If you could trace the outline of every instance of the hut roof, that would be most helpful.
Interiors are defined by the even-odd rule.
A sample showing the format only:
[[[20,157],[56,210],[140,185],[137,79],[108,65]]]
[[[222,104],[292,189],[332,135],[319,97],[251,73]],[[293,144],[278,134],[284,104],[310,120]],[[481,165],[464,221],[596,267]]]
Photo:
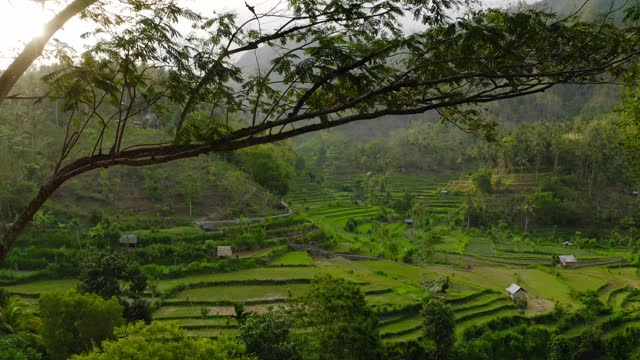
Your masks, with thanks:
[[[507,289],[506,287],[506,291],[510,293],[511,294],[515,294],[520,291],[520,290],[525,291],[522,287],[514,283],[512,283]]]
[[[137,244],[138,240],[138,239],[137,235],[133,234],[125,234],[127,235],[122,235],[119,240],[119,243],[124,244]]]
[[[560,262],[565,263],[573,263],[577,262],[577,260],[575,256],[573,255],[560,255],[559,258]]]
[[[217,249],[217,256],[231,256],[233,255],[231,246],[218,246]]]

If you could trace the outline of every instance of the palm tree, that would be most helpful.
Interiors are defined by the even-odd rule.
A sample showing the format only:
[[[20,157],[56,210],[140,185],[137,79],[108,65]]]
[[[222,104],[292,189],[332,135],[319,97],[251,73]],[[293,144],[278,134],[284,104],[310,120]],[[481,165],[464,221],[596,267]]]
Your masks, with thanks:
[[[39,320],[33,313],[31,305],[19,297],[13,296],[9,298],[4,306],[0,307],[0,333],[5,334],[14,334],[24,332],[35,332],[38,326]]]
[[[529,215],[535,215],[534,211],[535,207],[531,203],[527,201],[521,206],[521,210],[524,212],[525,218],[525,223],[524,232],[527,232],[528,228]]]

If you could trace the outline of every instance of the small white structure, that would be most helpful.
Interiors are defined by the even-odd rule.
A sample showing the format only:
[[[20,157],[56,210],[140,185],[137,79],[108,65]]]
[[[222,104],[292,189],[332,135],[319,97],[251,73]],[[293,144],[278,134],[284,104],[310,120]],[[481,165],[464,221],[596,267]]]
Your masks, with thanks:
[[[406,225],[411,226],[413,226],[414,222],[415,221],[411,218],[408,218],[404,220]]]
[[[133,234],[129,234],[125,235],[122,235],[119,239],[119,243],[122,245],[126,245],[128,249],[132,249],[136,248],[138,243],[138,239],[137,235]]]
[[[567,247],[573,246],[573,243],[569,242],[570,241],[566,241],[561,244],[564,246],[569,246]]]
[[[232,250],[231,246],[218,246],[217,249],[217,257],[220,258],[229,257],[233,256]]]
[[[509,297],[513,300],[515,300],[517,294],[522,293],[522,294],[526,294],[526,290],[518,285],[514,283],[512,283],[506,290]]]
[[[449,194],[449,191],[447,190],[441,190],[440,193],[441,195],[445,195],[445,196]]]
[[[567,267],[575,265],[577,262],[577,260],[575,256],[573,255],[560,255],[559,258],[559,260],[562,266]]]

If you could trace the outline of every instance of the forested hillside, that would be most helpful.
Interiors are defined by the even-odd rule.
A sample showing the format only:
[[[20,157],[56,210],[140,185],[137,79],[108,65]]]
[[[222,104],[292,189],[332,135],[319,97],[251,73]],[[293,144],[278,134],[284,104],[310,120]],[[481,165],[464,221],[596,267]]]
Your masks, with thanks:
[[[219,219],[236,218],[241,215],[261,215],[273,211],[272,207],[279,202],[287,190],[287,184],[295,164],[295,156],[289,142],[262,146],[237,152],[203,157],[179,163],[165,164],[147,168],[106,168],[71,181],[49,202],[43,211],[63,224],[73,219],[85,222],[94,214],[116,215],[120,213],[144,215],[163,219],[168,217],[193,218],[208,216]],[[68,109],[63,109],[61,102],[45,100],[41,102],[25,101],[7,104],[0,116],[0,150],[3,155],[0,159],[0,219],[10,221],[35,193],[39,184],[59,155],[54,149],[58,149],[65,130],[64,124],[72,114]],[[160,117],[150,112],[142,114],[135,119],[128,141],[149,143],[166,139],[173,110],[167,108],[167,114]],[[43,67],[27,74],[17,86],[18,92],[46,93],[46,86],[40,78],[55,69]]]

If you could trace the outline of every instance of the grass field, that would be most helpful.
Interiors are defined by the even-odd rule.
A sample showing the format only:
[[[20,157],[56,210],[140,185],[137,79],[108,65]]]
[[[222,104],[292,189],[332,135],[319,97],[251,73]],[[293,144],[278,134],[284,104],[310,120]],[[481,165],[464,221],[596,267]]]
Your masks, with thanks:
[[[298,251],[294,252],[290,252],[276,259],[269,264],[275,266],[309,266],[313,265],[313,261],[307,252],[303,251]]]
[[[216,302],[220,302],[225,301],[238,303],[249,302],[259,300],[267,300],[284,299],[304,293],[308,289],[309,285],[303,284],[292,284],[288,285],[248,285],[218,286],[206,287],[191,289],[179,292],[167,299],[168,303],[176,300],[185,301],[203,302],[207,301]]]
[[[46,291],[51,291],[60,290],[64,291],[72,289],[77,285],[77,280],[65,279],[63,280],[43,280],[15,285],[6,286],[2,287],[11,293],[22,294],[36,295]]]

